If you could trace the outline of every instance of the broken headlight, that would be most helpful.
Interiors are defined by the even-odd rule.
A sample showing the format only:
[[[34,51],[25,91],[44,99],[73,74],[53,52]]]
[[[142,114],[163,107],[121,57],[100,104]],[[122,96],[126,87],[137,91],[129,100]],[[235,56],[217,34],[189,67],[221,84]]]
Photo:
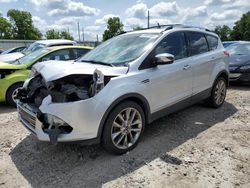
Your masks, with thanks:
[[[97,94],[103,89],[104,85],[104,76],[101,71],[100,71],[96,69],[93,75],[93,79],[94,83],[93,84],[93,88],[92,92],[93,92],[92,94],[93,96]]]

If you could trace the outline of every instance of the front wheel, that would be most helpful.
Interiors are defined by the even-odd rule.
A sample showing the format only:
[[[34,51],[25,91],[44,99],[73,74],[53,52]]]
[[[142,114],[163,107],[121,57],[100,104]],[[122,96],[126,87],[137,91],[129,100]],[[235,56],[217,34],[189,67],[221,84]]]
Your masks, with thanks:
[[[216,80],[216,81],[212,89],[212,92],[210,97],[208,101],[209,105],[215,108],[218,108],[223,105],[223,104],[225,100],[227,88],[227,83],[225,79],[226,78],[220,77]]]
[[[121,103],[113,109],[108,117],[104,127],[102,138],[102,144],[104,148],[108,151],[112,153],[118,154],[122,154],[136,147],[143,132],[145,125],[145,118],[144,113],[141,107],[136,103],[132,101],[126,101]]]

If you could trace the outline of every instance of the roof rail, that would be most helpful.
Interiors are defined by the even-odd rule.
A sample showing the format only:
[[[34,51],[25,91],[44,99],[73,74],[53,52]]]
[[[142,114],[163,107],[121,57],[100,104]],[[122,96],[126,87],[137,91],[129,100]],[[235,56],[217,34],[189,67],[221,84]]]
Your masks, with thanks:
[[[156,28],[161,29],[165,28],[164,31],[169,30],[175,28],[195,28],[204,30],[210,32],[214,32],[208,29],[203,27],[193,26],[181,24],[175,24],[159,25],[159,24],[156,26],[154,26],[147,28],[144,29],[151,29]]]

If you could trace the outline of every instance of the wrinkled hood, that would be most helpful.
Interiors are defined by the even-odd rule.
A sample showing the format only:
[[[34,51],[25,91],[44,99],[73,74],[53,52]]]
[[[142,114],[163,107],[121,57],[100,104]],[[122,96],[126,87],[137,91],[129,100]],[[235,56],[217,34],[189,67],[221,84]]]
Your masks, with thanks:
[[[15,60],[19,59],[25,55],[19,52],[15,52],[15,53],[6,54],[0,55],[0,61],[7,62],[15,61]]]
[[[14,70],[24,69],[27,67],[24,65],[18,65],[2,62],[0,62],[0,69],[7,69],[11,70],[9,69]]]
[[[250,55],[231,55],[229,58],[229,66],[239,66],[247,64],[250,64]]]
[[[83,74],[92,75],[96,69],[97,69],[107,76],[118,76],[124,74],[126,74],[128,70],[128,67],[114,67],[103,65],[87,63],[82,62],[66,61],[47,61],[45,62],[38,63],[33,66],[33,67],[36,71],[42,75],[46,82],[47,82],[59,79],[66,76],[74,74]]]

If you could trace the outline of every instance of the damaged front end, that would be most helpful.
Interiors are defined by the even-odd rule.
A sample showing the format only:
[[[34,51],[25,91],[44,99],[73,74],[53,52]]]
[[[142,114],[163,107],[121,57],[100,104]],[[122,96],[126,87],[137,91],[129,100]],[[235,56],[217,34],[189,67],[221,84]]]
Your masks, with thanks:
[[[103,89],[113,76],[104,76],[101,71],[95,70],[93,75],[83,74],[75,74],[66,76],[52,81],[46,82],[40,73],[26,83],[23,88],[18,91],[17,98],[20,104],[25,104],[32,108],[35,113],[36,118],[43,124],[41,128],[44,133],[48,135],[51,143],[56,144],[60,135],[69,134],[73,131],[74,128],[60,118],[55,116],[48,113],[43,113],[40,107],[41,107],[46,98],[50,98],[50,103],[66,103],[89,99],[94,96]],[[28,123],[34,123],[29,121],[35,118],[33,117],[27,117],[27,110],[19,105],[18,109],[20,118],[23,124]]]

